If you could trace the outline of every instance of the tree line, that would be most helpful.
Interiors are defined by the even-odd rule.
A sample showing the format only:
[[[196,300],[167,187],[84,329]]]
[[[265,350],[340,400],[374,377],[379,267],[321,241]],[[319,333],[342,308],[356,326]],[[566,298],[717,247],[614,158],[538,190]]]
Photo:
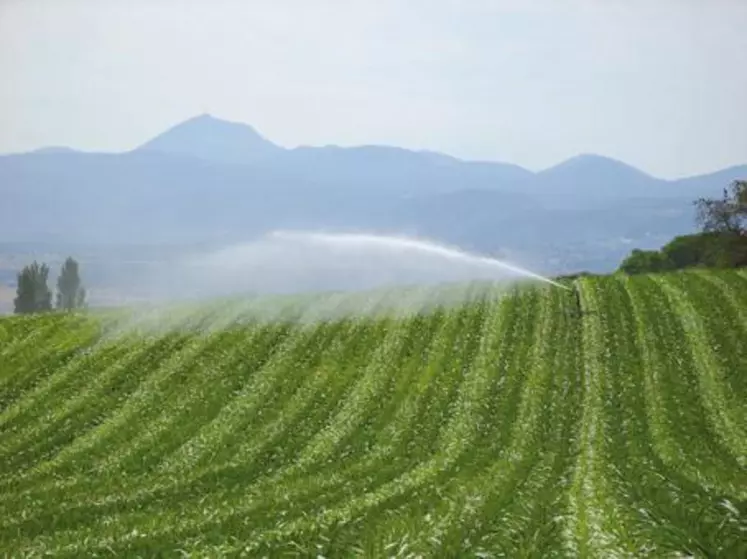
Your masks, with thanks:
[[[14,301],[14,313],[19,314],[25,314],[50,311],[54,308],[67,311],[85,307],[86,303],[86,292],[81,281],[78,262],[69,256],[64,262],[57,280],[56,297],[53,306],[53,295],[48,285],[50,267],[44,263],[40,264],[35,261],[21,270],[17,277],[17,295]]]
[[[702,231],[695,234],[678,236],[659,250],[643,250],[635,249],[621,264],[618,271],[623,273],[632,274],[666,271],[694,267],[734,268],[747,266],[747,180],[736,180],[723,190],[721,198],[700,198],[694,202],[696,209],[696,221]]]

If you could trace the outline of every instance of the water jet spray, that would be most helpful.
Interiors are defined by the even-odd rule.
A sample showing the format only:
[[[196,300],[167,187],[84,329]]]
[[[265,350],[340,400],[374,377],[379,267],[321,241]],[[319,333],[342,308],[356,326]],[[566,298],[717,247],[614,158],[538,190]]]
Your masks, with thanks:
[[[549,278],[522,267],[491,257],[471,253],[439,243],[407,237],[382,235],[347,233],[327,233],[296,231],[274,231],[267,238],[317,246],[339,251],[385,251],[397,254],[409,253],[416,255],[430,256],[452,262],[483,269],[487,268],[512,273],[530,279],[534,279],[569,291],[570,288]]]

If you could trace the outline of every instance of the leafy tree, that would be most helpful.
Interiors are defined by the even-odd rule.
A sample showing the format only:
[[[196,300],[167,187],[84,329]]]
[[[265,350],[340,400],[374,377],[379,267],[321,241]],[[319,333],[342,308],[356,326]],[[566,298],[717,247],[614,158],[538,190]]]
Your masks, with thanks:
[[[673,267],[678,268],[683,268],[701,265],[712,265],[713,256],[716,251],[711,245],[715,244],[715,238],[720,233],[702,233],[704,234],[685,235],[676,237],[661,249],[662,254],[666,256],[672,263]]]
[[[701,198],[694,202],[697,210],[696,218],[703,231],[700,234],[677,236],[659,251],[649,251],[635,250],[623,262],[618,271],[630,274],[664,271],[670,269],[679,269],[696,266],[726,268],[747,266],[747,181],[737,179],[724,191],[721,199],[713,199]]]
[[[713,231],[692,235],[677,236],[660,250],[676,269],[696,266],[727,268],[738,267],[747,265],[747,237],[734,232],[724,231]]]
[[[630,255],[624,260],[620,266],[619,271],[628,274],[634,274],[666,271],[674,268],[673,263],[664,255],[658,251],[634,249]]]
[[[747,237],[733,232],[709,232],[697,234],[677,236],[659,251],[649,251],[635,250],[623,262],[618,271],[629,274],[656,272],[693,267],[730,268],[747,266]]]
[[[723,189],[722,199],[713,199],[701,198],[694,202],[697,210],[697,222],[702,228],[704,232],[724,232],[742,235],[747,235],[747,180],[737,180],[732,182],[728,189]]]
[[[82,285],[79,273],[79,266],[77,261],[68,256],[62,267],[57,283],[57,295],[56,308],[63,310],[70,310],[83,307],[85,303],[86,292]]]
[[[52,309],[52,295],[47,285],[49,271],[49,267],[45,264],[38,264],[35,260],[31,265],[24,267],[17,277],[17,296],[14,301],[14,310],[16,314],[23,314],[48,311]]]

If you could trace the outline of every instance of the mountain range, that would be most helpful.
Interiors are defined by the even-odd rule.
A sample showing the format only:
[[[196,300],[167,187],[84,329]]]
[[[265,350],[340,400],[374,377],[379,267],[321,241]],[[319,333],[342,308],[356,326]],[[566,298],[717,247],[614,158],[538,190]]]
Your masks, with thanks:
[[[733,180],[747,177],[747,164],[709,174],[677,180],[658,179],[622,162],[597,155],[580,155],[538,173],[508,163],[461,160],[444,154],[385,146],[283,148],[264,138],[250,126],[201,115],[177,125],[129,152],[118,153],[87,153],[64,147],[45,148],[27,153],[0,156],[0,240],[9,243],[94,243],[99,245],[220,243],[241,241],[275,229],[363,230],[424,236],[490,254],[511,256],[544,272],[555,273],[579,270],[608,271],[631,249],[658,247],[675,235],[695,230],[692,201],[701,196],[715,196]]]

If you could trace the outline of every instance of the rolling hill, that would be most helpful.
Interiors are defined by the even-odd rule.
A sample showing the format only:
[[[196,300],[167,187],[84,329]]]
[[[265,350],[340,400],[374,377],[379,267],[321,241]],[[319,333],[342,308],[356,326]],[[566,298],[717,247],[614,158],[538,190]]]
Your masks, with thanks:
[[[584,278],[575,283],[581,307],[570,290],[522,285],[507,291],[467,285],[450,293],[451,304],[420,311],[440,293],[421,289],[342,297],[231,301],[203,308],[152,314],[58,314],[0,319],[0,547],[21,556],[178,555],[404,556],[545,557],[682,556],[743,557],[747,552],[747,376],[747,277],[744,273],[707,271],[654,276]],[[350,314],[363,303],[370,311]]]

